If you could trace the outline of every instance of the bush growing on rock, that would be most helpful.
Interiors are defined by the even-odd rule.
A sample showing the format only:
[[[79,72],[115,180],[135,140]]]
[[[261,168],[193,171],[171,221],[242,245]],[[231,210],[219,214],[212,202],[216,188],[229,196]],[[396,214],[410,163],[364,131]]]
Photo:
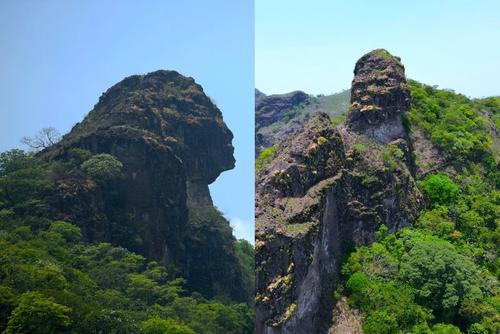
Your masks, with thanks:
[[[117,158],[110,154],[102,153],[104,154],[98,154],[93,156],[89,159],[82,163],[81,167],[83,171],[84,171],[92,177],[101,180],[108,180],[113,179],[119,176],[121,172],[123,165]]]

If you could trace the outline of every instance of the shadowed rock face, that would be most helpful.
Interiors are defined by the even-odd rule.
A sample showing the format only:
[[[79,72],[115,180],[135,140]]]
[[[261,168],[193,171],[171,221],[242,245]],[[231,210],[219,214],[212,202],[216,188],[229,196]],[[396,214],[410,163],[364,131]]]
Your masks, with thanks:
[[[103,185],[86,186],[91,183],[84,179],[64,179],[59,183],[78,190],[71,192],[65,191],[54,205],[58,207],[59,218],[71,220],[80,226],[87,241],[105,241],[126,247],[179,271],[187,280],[187,286],[209,297],[216,295],[227,295],[233,299],[242,300],[246,297],[241,281],[241,274],[233,247],[234,238],[228,223],[213,207],[208,187],[221,173],[234,167],[232,134],[223,121],[221,112],[204,93],[202,87],[191,78],[185,77],[174,71],[161,70],[144,75],[135,75],[126,78],[106,91],[89,114],[67,134],[57,146],[42,154],[47,158],[64,160],[73,148],[86,149],[93,153],[111,153],[123,163],[123,177]]]
[[[407,85],[403,66],[399,58],[382,49],[378,49],[368,53],[359,59],[355,66],[351,92],[351,110],[348,116],[347,126],[354,131],[364,134],[377,141],[385,144],[398,138],[405,138],[406,135],[401,116],[410,109],[410,92]]]
[[[371,95],[371,102],[386,106],[383,114],[364,114],[356,119],[350,118],[347,128],[334,128],[327,114],[320,114],[311,118],[301,129],[285,139],[278,145],[272,162],[258,174],[256,184],[256,333],[275,334],[291,333],[296,334],[338,332],[345,323],[338,321],[332,325],[332,315],[337,313],[333,293],[339,278],[340,265],[344,257],[356,245],[367,245],[375,240],[375,233],[383,223],[391,232],[411,224],[417,217],[423,201],[412,174],[411,147],[405,140],[407,136],[402,123],[402,105],[392,106],[408,99],[407,91],[389,88],[394,96],[387,98],[384,91]],[[363,57],[357,64],[355,72],[358,79],[370,72],[374,62],[384,68],[386,60],[371,57],[377,50]],[[354,102],[369,87],[358,84],[355,77],[353,86]],[[396,124],[401,131],[386,132],[385,123]],[[382,79],[392,88],[391,79]],[[396,66],[392,60],[387,60],[392,66]]]

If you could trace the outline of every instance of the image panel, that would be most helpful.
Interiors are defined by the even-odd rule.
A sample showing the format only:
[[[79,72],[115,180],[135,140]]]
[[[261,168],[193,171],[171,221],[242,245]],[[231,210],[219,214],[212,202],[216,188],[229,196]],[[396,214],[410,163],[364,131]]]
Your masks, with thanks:
[[[254,333],[254,35],[254,1],[165,1],[51,1],[21,1],[0,3],[0,39],[2,43],[0,99],[0,333],[201,333]]]
[[[256,271],[256,334],[494,333],[499,331],[498,235],[499,221],[500,139],[499,135],[500,89],[492,80],[500,74],[496,59],[500,54],[500,48],[490,42],[499,38],[498,4],[490,1],[475,4],[449,1],[412,3],[391,1],[375,2],[316,1],[312,3],[256,0],[256,80],[255,103],[256,211],[255,267]]]

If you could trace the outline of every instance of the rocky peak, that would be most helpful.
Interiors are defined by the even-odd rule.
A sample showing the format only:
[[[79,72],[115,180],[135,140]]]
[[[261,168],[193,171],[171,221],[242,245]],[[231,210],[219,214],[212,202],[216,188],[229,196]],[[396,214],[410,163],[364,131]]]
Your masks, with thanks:
[[[309,95],[301,91],[296,91],[285,94],[260,96],[256,101],[256,124],[260,127],[266,126],[275,122],[280,119],[284,114],[302,103],[306,103],[309,98]]]
[[[404,67],[399,58],[392,55],[384,49],[376,49],[366,54],[359,59],[355,66],[351,92],[351,110],[348,116],[347,126],[356,132],[366,135],[380,143],[386,144],[393,140],[400,138],[406,138],[407,134],[404,128],[402,115],[410,109],[410,92],[407,86]]]
[[[260,89],[255,88],[255,99],[257,100],[266,96],[266,94],[265,94],[259,90]]]
[[[99,134],[114,132],[114,136],[141,137],[161,146],[169,147],[181,158],[190,178],[212,183],[222,171],[232,169],[234,165],[233,148],[231,144],[233,136],[223,121],[221,112],[204,93],[202,87],[191,78],[182,75],[175,71],[160,70],[144,75],[134,75],[124,79],[110,88],[100,97],[99,101],[85,119],[74,127],[70,133],[64,137],[63,142],[72,143]]]
[[[266,95],[257,90],[255,91],[255,108],[256,112],[255,121],[256,128],[255,139],[255,152],[256,156],[265,148],[272,146],[280,140],[284,135],[292,132],[297,129],[303,122],[292,121],[293,125],[288,124],[286,128],[275,127],[284,120],[290,118],[290,114],[302,107],[309,104],[310,100],[309,95],[301,91],[296,91],[284,94],[272,95]]]
[[[223,120],[221,112],[193,79],[172,71],[160,70],[152,73],[127,77],[107,90],[82,122],[77,124],[58,144],[42,154],[43,158],[63,160],[71,156],[73,148],[84,149],[93,154],[106,153],[114,155],[123,165],[121,177],[105,184],[95,182],[86,175],[60,180],[60,198],[55,204],[60,218],[79,224],[87,241],[93,242],[104,241],[125,247],[177,270],[186,278],[188,287],[209,297],[218,296],[241,300],[246,298],[238,262],[234,252],[234,241],[229,224],[213,206],[208,186],[224,171],[234,167],[232,135]],[[63,189],[75,189],[72,193]]]

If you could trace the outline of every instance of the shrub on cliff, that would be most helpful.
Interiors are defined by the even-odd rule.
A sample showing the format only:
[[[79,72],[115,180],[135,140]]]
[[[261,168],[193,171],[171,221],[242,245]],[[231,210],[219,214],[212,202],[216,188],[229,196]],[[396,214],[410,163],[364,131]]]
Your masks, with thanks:
[[[98,154],[93,156],[89,159],[82,163],[81,168],[89,175],[94,178],[98,180],[108,180],[113,179],[119,176],[121,172],[123,165],[117,158],[110,154],[102,153],[104,154]]]
[[[257,172],[259,171],[263,168],[268,164],[270,163],[276,151],[276,146],[274,146],[263,149],[258,156],[255,162],[255,168]]]

